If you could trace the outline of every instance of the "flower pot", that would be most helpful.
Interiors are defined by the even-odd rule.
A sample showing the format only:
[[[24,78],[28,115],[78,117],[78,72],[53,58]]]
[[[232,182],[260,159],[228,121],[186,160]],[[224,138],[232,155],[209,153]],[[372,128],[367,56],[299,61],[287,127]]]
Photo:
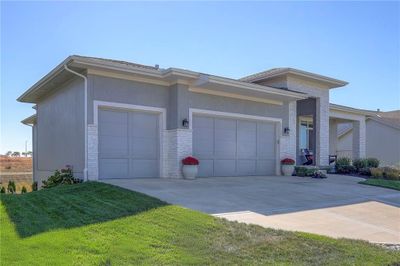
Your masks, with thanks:
[[[294,170],[294,165],[282,165],[281,168],[282,168],[282,172],[284,176],[291,176],[293,174]]]
[[[195,179],[196,176],[198,172],[198,165],[183,165],[182,170],[183,175],[185,179]]]

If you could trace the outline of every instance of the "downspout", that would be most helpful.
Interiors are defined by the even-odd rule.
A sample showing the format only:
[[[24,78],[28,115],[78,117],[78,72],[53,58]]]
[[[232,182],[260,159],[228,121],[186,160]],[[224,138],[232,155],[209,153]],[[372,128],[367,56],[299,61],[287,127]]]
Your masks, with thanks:
[[[85,140],[84,147],[85,159],[85,163],[83,172],[84,176],[84,181],[88,181],[88,132],[87,127],[88,127],[87,123],[88,119],[87,112],[87,94],[88,96],[87,89],[87,77],[77,72],[72,70],[65,64],[64,66],[65,70],[78,76],[84,79],[84,134]]]

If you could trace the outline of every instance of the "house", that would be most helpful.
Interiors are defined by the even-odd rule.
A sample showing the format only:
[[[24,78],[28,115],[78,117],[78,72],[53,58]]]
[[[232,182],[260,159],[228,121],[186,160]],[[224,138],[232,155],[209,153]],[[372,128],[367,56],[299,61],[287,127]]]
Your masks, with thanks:
[[[34,103],[35,114],[21,122],[32,126],[34,167],[34,180],[43,180],[55,170],[68,164],[73,166],[75,175],[86,180],[94,180],[112,178],[134,178],[157,177],[181,178],[181,159],[191,154],[200,159],[199,176],[280,175],[280,159],[287,157],[293,158],[300,164],[305,150],[312,151],[315,165],[329,165],[329,156],[336,151],[329,148],[337,146],[337,125],[344,122],[353,123],[352,157],[362,157],[366,156],[365,137],[365,118],[371,112],[329,103],[329,90],[344,86],[348,82],[292,68],[277,68],[245,77],[238,80],[176,68],[165,69],[122,61],[73,55],[67,58],[18,98],[20,102]]]
[[[379,159],[382,165],[387,165],[391,166],[395,165],[400,166],[400,110],[387,112],[383,112],[379,111],[373,113],[366,117],[366,157],[374,157]],[[336,153],[340,156],[352,157],[353,128],[351,123],[344,123],[339,125],[337,134],[338,138]]]

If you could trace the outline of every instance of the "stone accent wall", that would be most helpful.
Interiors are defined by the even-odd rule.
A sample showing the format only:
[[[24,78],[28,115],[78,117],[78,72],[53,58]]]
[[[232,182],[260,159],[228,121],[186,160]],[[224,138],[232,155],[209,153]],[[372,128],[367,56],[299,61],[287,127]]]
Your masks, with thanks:
[[[297,140],[296,132],[297,120],[296,105],[296,101],[295,101],[288,103],[289,113],[289,125],[290,133],[287,137],[287,135],[282,135],[280,139],[280,159],[282,159],[288,157],[293,159],[296,160],[296,138]]]
[[[98,129],[97,125],[91,124],[89,124],[88,127],[88,176],[88,180],[98,180]]]
[[[308,82],[299,78],[289,77],[288,80],[288,88],[294,90],[308,94],[311,97],[315,97],[317,101],[316,112],[316,124],[315,128],[316,132],[316,152],[315,157],[317,165],[329,165],[329,88],[317,82]]]
[[[169,178],[182,178],[181,167],[182,167],[181,162],[182,159],[187,156],[192,155],[192,130],[186,129],[175,129],[171,130],[167,130],[164,132],[163,143],[163,173],[162,177]]]

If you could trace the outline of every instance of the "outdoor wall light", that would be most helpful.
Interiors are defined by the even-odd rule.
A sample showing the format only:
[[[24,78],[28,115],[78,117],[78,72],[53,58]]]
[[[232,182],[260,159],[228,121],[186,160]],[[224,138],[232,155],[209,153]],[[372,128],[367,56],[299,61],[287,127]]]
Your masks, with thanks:
[[[184,128],[188,128],[189,126],[189,120],[185,118],[185,119],[182,120],[182,125]]]
[[[291,130],[287,127],[284,128],[284,133],[285,135],[289,135],[290,131]]]

